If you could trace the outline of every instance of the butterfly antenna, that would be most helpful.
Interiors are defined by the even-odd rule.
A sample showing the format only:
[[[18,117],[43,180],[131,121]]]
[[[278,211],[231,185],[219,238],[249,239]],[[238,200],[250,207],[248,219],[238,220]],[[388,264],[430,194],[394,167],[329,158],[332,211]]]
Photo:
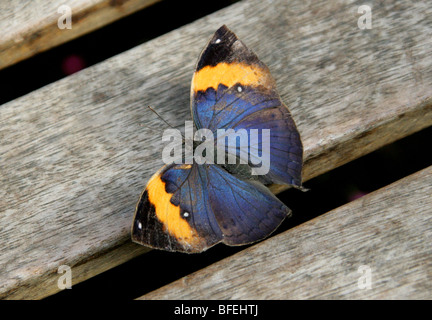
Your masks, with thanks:
[[[169,123],[161,116],[150,106],[147,107],[152,111],[152,112],[156,114],[158,118],[164,122],[165,124],[174,129],[177,129]],[[185,139],[185,138],[182,132],[181,134],[183,138],[184,141]]]

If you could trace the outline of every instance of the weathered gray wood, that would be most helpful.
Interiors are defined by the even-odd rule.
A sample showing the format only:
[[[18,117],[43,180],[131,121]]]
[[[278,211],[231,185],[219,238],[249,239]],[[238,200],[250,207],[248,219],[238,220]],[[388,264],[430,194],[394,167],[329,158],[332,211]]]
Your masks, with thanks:
[[[160,0],[76,0],[72,1],[54,0],[34,0],[30,1],[2,0],[0,4],[0,69],[4,68],[41,52],[90,32],[152,4]],[[58,9],[64,5],[68,5],[72,13],[72,29],[59,29],[58,20],[62,24],[64,20],[62,17],[65,11]]]
[[[432,59],[430,43],[432,4],[394,0],[373,8],[373,30],[358,30],[356,2],[338,1],[317,2],[252,0],[238,3],[119,55],[38,90],[0,107],[0,298],[39,298],[57,291],[57,267],[64,264],[72,267],[74,283],[114,266],[138,254],[131,244],[126,245],[135,204],[147,180],[161,165],[161,131],[165,125],[145,106],[150,105],[175,126],[182,127],[185,119],[190,119],[189,104],[189,88],[195,61],[207,40],[220,25],[227,24],[268,65],[274,76],[283,99],[290,108],[302,137],[305,149],[304,180],[313,177],[432,124]],[[102,268],[99,260],[92,258],[102,253],[108,255],[113,249],[122,258],[106,260]],[[75,267],[84,265],[89,272],[79,279]]]
[[[263,242],[141,297],[141,299],[432,299],[432,284],[430,280],[432,269],[432,166],[386,187],[345,205]],[[370,274],[370,290],[366,285]]]

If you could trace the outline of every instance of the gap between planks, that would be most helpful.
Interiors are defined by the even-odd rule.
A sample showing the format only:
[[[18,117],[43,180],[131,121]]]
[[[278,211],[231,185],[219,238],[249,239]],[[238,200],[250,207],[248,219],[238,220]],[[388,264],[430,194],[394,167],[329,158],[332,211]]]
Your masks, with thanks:
[[[94,1],[80,0],[67,3],[62,0],[36,0],[24,2],[20,2],[13,0],[3,0],[0,4],[0,70],[49,49],[79,37],[153,4],[161,0],[98,0]],[[66,11],[58,9],[67,4],[71,11],[71,28],[58,28],[58,22],[64,23]]]

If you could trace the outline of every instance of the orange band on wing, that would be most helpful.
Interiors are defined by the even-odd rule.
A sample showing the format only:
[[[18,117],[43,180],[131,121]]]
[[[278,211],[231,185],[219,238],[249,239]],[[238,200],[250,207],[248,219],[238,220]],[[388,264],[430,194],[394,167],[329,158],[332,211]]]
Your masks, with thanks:
[[[167,193],[165,189],[165,183],[161,180],[159,171],[150,180],[147,186],[148,198],[155,208],[155,212],[158,219],[166,228],[169,234],[173,236],[180,242],[191,244],[195,243],[199,238],[195,231],[180,215],[180,207],[172,204],[170,200],[172,196],[172,194]]]
[[[259,83],[267,80],[266,72],[257,66],[240,63],[220,63],[215,66],[206,66],[195,73],[193,80],[192,87],[195,92],[200,91],[204,91],[211,87],[215,89],[221,84],[225,85],[226,87],[230,87],[237,83],[244,85],[256,85]]]

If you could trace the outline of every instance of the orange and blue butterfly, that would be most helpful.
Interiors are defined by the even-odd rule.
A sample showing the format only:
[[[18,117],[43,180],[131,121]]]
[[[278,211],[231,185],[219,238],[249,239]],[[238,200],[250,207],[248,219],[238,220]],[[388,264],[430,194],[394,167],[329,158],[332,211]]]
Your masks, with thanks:
[[[285,184],[300,188],[302,181],[303,148],[299,133],[288,109],[281,100],[276,90],[275,82],[267,66],[225,26],[221,26],[216,32],[200,55],[192,81],[191,92],[191,111],[194,124],[197,129],[206,128],[214,132],[218,129],[270,129],[270,152],[271,160],[268,172],[261,176],[253,176],[248,165],[188,164],[169,164],[164,166],[151,177],[138,202],[132,227],[132,240],[137,243],[154,248],[170,251],[193,253],[201,252],[221,242],[231,246],[248,244],[264,239],[272,233],[291,212],[266,186],[272,183]]]

